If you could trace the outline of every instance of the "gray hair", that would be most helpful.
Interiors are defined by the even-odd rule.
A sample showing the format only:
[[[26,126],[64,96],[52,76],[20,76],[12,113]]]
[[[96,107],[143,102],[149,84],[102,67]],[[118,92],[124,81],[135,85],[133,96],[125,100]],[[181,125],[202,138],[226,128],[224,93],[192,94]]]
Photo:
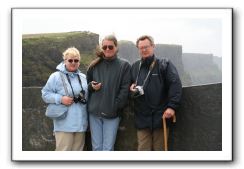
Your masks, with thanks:
[[[102,41],[102,44],[104,40],[113,41],[115,46],[117,47],[118,43],[117,38],[113,35],[108,35],[104,37]]]
[[[139,41],[144,41],[142,40],[148,39],[150,41],[151,45],[154,45],[154,40],[151,36],[147,35],[142,35],[144,36],[140,36],[137,40],[136,43],[136,47],[138,47]]]

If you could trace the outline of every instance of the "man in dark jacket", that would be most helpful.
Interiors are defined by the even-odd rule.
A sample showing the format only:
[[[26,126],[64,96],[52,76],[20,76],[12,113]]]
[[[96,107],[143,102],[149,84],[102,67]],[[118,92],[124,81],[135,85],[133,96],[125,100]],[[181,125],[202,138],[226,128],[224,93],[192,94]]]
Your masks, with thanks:
[[[163,149],[163,138],[162,119],[163,115],[167,120],[173,117],[178,106],[180,102],[182,91],[182,85],[177,71],[174,65],[167,58],[159,59],[154,55],[154,50],[155,46],[152,36],[144,35],[137,39],[136,45],[140,53],[141,59],[137,61],[133,64],[131,69],[132,83],[130,89],[134,103],[135,122],[137,130],[138,146],[138,150],[156,150],[158,151]]]

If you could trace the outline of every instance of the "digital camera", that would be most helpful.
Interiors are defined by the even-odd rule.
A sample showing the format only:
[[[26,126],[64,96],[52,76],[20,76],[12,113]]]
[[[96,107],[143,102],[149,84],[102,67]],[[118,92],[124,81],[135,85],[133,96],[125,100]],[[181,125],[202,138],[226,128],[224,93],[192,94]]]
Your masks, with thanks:
[[[133,93],[133,97],[136,98],[140,96],[144,95],[144,93],[143,86],[135,86],[134,90],[135,88],[135,91]]]
[[[80,90],[82,91],[80,92],[78,97],[74,97],[74,99],[73,99],[75,103],[82,102],[80,103],[86,104],[87,102],[85,98],[85,91],[84,90]]]

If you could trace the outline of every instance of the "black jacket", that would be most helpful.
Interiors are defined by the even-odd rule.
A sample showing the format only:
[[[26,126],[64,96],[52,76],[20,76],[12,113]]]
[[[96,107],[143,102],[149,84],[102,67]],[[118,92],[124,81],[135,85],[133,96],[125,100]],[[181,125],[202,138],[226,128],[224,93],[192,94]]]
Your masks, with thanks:
[[[155,57],[155,64],[149,77],[147,81],[144,86],[144,90],[145,94],[134,99],[133,98],[134,102],[135,122],[136,128],[141,129],[148,128],[153,129],[162,127],[162,114],[168,107],[173,108],[175,111],[179,105],[181,97],[182,91],[182,85],[177,71],[174,65],[166,58],[160,59],[153,56],[149,58],[142,62],[140,71],[139,76],[138,75],[139,67],[141,60],[136,61],[132,66],[131,70],[132,82],[134,84],[138,76],[138,82],[137,85],[141,86],[149,71],[149,68]]]
[[[118,112],[126,105],[128,98],[129,93],[130,77],[130,69],[131,67],[129,63],[125,60],[116,57],[108,60],[104,59],[94,66],[87,71],[87,78],[89,94],[88,99],[88,112],[96,115],[100,117],[109,118],[113,118],[118,117]],[[94,91],[91,86],[91,81],[101,82],[102,86],[100,90]]]

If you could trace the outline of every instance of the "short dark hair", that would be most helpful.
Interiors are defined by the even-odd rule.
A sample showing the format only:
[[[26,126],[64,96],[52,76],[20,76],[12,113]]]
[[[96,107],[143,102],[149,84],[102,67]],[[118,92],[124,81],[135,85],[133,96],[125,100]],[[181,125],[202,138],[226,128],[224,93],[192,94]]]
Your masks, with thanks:
[[[140,41],[144,41],[142,40],[148,39],[150,41],[151,45],[154,45],[154,40],[151,36],[147,35],[142,35],[144,36],[140,36],[137,40],[136,43],[136,47],[138,47],[139,40]]]

